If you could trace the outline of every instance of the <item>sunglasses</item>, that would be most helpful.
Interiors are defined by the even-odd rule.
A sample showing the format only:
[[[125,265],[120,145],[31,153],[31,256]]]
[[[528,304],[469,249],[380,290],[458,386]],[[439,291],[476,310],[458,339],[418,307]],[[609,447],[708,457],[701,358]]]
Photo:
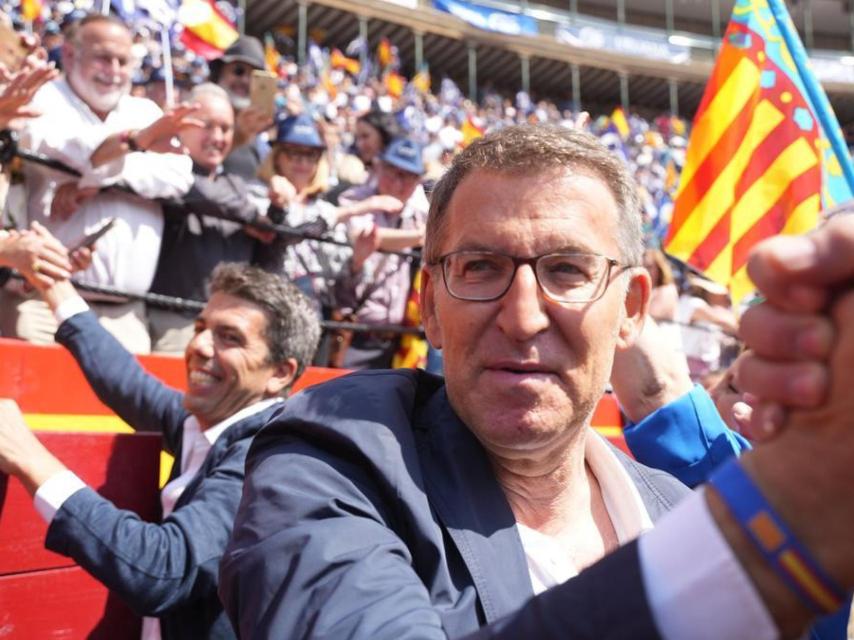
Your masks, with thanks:
[[[302,159],[317,162],[321,157],[324,150],[305,147],[292,147],[285,146],[280,147],[280,151],[290,159]]]
[[[252,72],[253,68],[246,64],[238,63],[230,68],[230,73],[234,76],[238,77],[242,77],[248,75]]]

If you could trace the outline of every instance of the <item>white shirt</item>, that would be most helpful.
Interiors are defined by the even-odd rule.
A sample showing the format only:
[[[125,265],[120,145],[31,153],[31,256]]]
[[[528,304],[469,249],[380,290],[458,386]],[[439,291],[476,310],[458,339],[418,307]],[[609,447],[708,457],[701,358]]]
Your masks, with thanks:
[[[113,228],[98,241],[92,264],[80,277],[82,281],[112,286],[135,293],[145,293],[151,284],[158,257],[163,228],[163,219],[160,205],[147,199],[161,197],[178,197],[187,192],[192,184],[192,162],[190,157],[176,154],[131,153],[94,170],[89,161],[90,156],[108,136],[126,130],[144,128],[163,114],[156,104],[147,99],[124,95],[103,122],[76,94],[63,78],[41,88],[31,103],[43,115],[29,121],[22,130],[21,148],[60,160],[81,172],[80,186],[105,186],[120,182],[126,184],[142,197],[113,192],[99,193],[85,203],[66,220],[50,219],[50,206],[57,186],[77,178],[27,162],[23,163],[27,189],[27,213],[29,222],[36,220],[43,224],[66,246],[72,246],[101,221],[112,216],[119,218]]]
[[[585,449],[585,460],[599,484],[610,519],[621,545],[631,541],[643,532],[653,528],[653,524],[636,486],[616,456],[598,434],[592,431],[587,434]],[[557,541],[547,535],[517,522],[517,526],[525,553],[534,593],[538,594],[577,575],[579,569]]]
[[[232,424],[263,410],[271,405],[282,401],[281,398],[271,398],[253,404],[239,411],[230,417],[202,431],[196,417],[191,415],[184,421],[182,438],[181,475],[166,484],[161,492],[162,517],[166,518],[174,509],[175,504],[191,481],[195,478],[213,444]],[[141,640],[161,640],[159,619],[155,617],[143,617]]]

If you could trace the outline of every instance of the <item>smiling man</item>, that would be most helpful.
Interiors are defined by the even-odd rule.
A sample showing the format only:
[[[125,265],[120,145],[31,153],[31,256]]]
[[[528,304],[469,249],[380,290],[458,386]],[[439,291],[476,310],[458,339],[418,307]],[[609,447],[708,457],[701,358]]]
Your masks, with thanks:
[[[165,449],[176,457],[171,477],[161,494],[163,521],[159,524],[142,522],[134,513],[121,510],[87,486],[40,444],[18,415],[0,421],[0,471],[17,476],[34,497],[35,507],[49,524],[45,547],[70,557],[123,598],[138,613],[155,617],[144,620],[143,638],[234,638],[234,633],[216,595],[218,564],[229,536],[242,489],[245,457],[252,437],[280,407],[284,395],[311,360],[319,338],[319,324],[309,303],[294,286],[277,276],[247,265],[225,264],[216,269],[212,278],[210,300],[195,322],[195,334],[185,352],[187,393],[172,390],[144,371],[135,359],[102,329],[67,280],[53,286],[43,294],[60,322],[57,340],[72,352],[99,398],[136,430],[163,432]]]
[[[193,162],[193,185],[178,198],[162,201],[165,222],[163,240],[150,292],[202,301],[214,266],[222,262],[243,262],[275,269],[281,264],[281,251],[249,234],[242,223],[263,220],[269,211],[269,203],[250,195],[250,186],[241,177],[223,171],[223,163],[232,147],[234,132],[234,113],[227,93],[220,87],[209,82],[195,87],[189,97],[189,102],[198,107],[191,116],[200,126],[183,127],[178,136]],[[149,307],[148,314],[153,352],[181,354],[193,335],[193,314]]]
[[[107,218],[117,218],[109,233],[100,238],[90,267],[80,275],[83,281],[134,293],[147,293],[152,282],[163,231],[163,216],[156,198],[174,197],[186,192],[192,182],[191,160],[182,154],[146,152],[145,142],[135,136],[164,115],[158,106],[150,100],[129,95],[134,64],[131,35],[127,27],[115,17],[91,13],[70,28],[62,52],[65,75],[41,88],[31,105],[42,115],[27,122],[21,132],[21,148],[65,162],[81,173],[80,179],[33,163],[22,163],[27,193],[27,222],[39,221],[66,246],[72,247]],[[52,342],[56,326],[50,313],[38,297],[10,284],[7,292],[0,291],[0,324],[3,334],[38,342]],[[124,346],[136,353],[147,353],[151,347],[143,302],[98,298],[88,294],[91,309]],[[120,137],[126,152],[119,161],[95,168],[89,159],[107,138]],[[128,186],[138,196],[105,187],[118,183]]]

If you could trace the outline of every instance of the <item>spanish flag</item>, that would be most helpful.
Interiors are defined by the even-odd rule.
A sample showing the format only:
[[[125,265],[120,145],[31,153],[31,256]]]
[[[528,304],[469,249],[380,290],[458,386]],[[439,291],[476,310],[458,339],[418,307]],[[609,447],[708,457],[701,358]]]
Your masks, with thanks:
[[[359,74],[361,67],[359,60],[347,57],[337,48],[332,50],[330,57],[330,66],[334,69],[343,69],[351,75],[355,76]]]
[[[471,142],[484,135],[484,130],[483,126],[475,122],[472,116],[468,115],[466,119],[463,123],[460,130],[463,138],[460,146],[465,149]]]
[[[377,49],[377,59],[380,69],[384,69],[392,63],[393,57],[391,44],[388,38],[383,37],[380,42]]]
[[[424,68],[416,73],[410,81],[413,87],[419,92],[423,94],[429,93],[431,88],[431,78],[429,68],[425,66]]]
[[[281,57],[276,46],[274,38],[272,34],[269,33],[265,35],[264,44],[264,48],[265,64],[268,71],[278,76],[279,74],[279,65]]]
[[[429,345],[424,338],[415,334],[401,334],[399,346],[393,358],[392,363],[392,368],[425,368]],[[420,294],[422,270],[418,269],[414,278],[408,299],[402,324],[407,327],[419,327],[421,323]]]
[[[617,107],[613,111],[610,118],[611,122],[622,139],[626,140],[630,134],[630,128],[624,112],[621,107]]]
[[[395,71],[388,71],[384,77],[384,84],[388,94],[395,98],[399,98],[403,93],[406,83],[406,79]]]
[[[678,188],[671,226],[664,246],[668,252],[705,272],[711,279],[728,286],[736,303],[754,288],[746,274],[747,253],[760,240],[779,233],[802,234],[817,224],[820,210],[851,198],[854,193],[854,171],[837,122],[824,92],[808,67],[807,57],[782,0],[737,0],[722,46],[695,119]]]
[[[238,37],[238,32],[234,25],[225,17],[212,0],[183,0],[178,12],[178,20],[183,26],[181,41],[186,47],[208,60],[218,58]]]
[[[20,5],[21,15],[24,21],[30,23],[40,20],[42,12],[42,0],[22,0]]]

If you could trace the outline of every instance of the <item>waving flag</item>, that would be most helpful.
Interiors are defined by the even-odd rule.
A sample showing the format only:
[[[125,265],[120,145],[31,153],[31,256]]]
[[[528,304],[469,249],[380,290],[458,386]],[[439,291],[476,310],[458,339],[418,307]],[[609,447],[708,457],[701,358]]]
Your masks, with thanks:
[[[219,57],[238,37],[238,32],[234,25],[211,0],[183,0],[178,12],[178,20],[183,26],[181,41],[189,49],[209,60]]]
[[[380,69],[384,69],[392,64],[393,58],[392,46],[388,38],[383,37],[380,42],[377,49],[377,59]]]
[[[736,302],[753,289],[744,269],[748,252],[759,240],[778,233],[801,234],[815,227],[821,209],[851,198],[854,193],[854,169],[826,95],[809,69],[806,55],[782,0],[737,0],[716,64],[695,117],[666,246],[668,252],[705,272],[711,278],[728,286]]]
[[[361,67],[359,60],[345,56],[339,49],[333,49],[330,55],[330,64],[333,69],[342,69],[354,76],[359,74]]]

